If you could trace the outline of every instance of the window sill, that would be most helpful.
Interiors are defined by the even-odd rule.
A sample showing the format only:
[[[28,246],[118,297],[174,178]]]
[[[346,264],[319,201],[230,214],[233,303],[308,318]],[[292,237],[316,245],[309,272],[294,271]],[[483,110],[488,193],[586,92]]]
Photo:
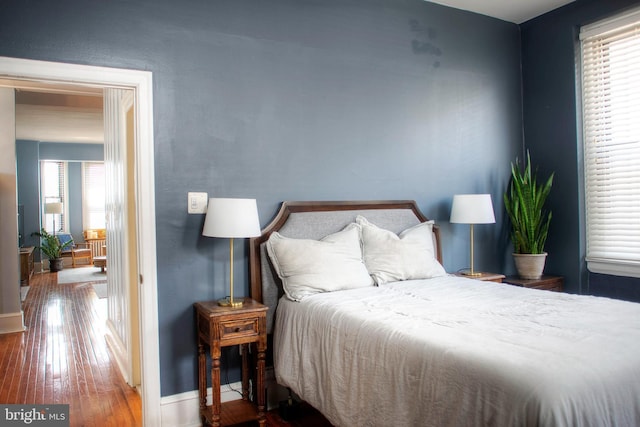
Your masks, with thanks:
[[[631,261],[596,259],[587,259],[587,268],[590,272],[595,273],[619,276],[640,278],[640,262]]]

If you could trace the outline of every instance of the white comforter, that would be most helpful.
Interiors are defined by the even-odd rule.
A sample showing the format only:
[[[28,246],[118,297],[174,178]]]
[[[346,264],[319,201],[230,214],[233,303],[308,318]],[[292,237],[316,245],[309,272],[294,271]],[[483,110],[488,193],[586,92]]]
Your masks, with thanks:
[[[513,286],[447,276],[428,280],[398,282],[375,288],[366,288],[313,295],[298,303],[281,299],[277,308],[274,350],[276,379],[321,411],[334,425],[347,427],[370,426],[640,426],[640,304],[601,298],[518,288]]]

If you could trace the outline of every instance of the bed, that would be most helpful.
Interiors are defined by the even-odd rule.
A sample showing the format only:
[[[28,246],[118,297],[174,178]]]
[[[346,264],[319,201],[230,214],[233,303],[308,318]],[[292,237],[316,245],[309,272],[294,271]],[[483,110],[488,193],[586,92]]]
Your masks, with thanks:
[[[276,381],[319,410],[334,426],[633,426],[640,425],[640,304],[609,299],[529,289],[448,275],[433,265],[421,272],[414,265],[402,266],[400,276],[387,264],[369,264],[373,248],[367,227],[385,238],[378,241],[387,252],[402,251],[409,247],[425,252],[425,229],[429,235],[428,256],[441,263],[442,254],[438,227],[424,216],[413,201],[378,201],[374,202],[285,202],[260,237],[250,239],[250,276],[252,297],[268,305],[268,332],[273,335],[273,356]],[[349,268],[333,267],[334,259],[323,254],[324,240],[328,238],[328,247],[352,234],[355,227],[359,233],[362,261],[373,281],[368,282]],[[331,264],[333,268],[311,276],[298,268],[309,264]],[[356,278],[357,286],[335,286],[343,276]],[[291,286],[292,280],[302,277],[303,288]],[[393,262],[403,263],[407,253]]]

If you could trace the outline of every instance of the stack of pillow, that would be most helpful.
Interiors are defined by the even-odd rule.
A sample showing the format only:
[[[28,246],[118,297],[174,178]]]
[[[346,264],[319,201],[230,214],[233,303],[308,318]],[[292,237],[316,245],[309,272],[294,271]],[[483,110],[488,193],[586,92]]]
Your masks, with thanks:
[[[341,231],[324,237],[320,240],[287,238],[276,232],[272,233],[266,244],[267,251],[277,273],[283,284],[284,292],[289,299],[299,301],[309,295],[319,293],[373,286],[381,286],[389,282],[418,279],[424,279],[446,275],[445,270],[436,258],[433,241],[433,221],[424,222],[405,230],[398,235],[390,231],[377,227],[362,216],[358,216],[355,222],[348,225]]]

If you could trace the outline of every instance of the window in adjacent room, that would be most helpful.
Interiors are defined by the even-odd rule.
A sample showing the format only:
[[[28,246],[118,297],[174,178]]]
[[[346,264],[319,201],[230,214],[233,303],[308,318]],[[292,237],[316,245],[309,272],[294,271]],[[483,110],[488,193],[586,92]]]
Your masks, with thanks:
[[[105,208],[105,168],[103,162],[83,162],[82,166],[83,184],[83,207],[84,229],[102,229],[106,228]]]
[[[68,219],[68,205],[66,195],[67,183],[66,185],[67,166],[66,162],[62,161],[41,161],[41,204],[42,226],[48,233],[53,233],[55,223],[55,233],[66,232]],[[53,203],[58,202],[63,203],[62,214],[46,214],[45,209],[46,203]]]
[[[580,33],[582,70],[583,145],[584,157],[587,253],[586,257],[588,269],[593,272],[618,275],[640,277],[640,10],[636,10],[582,28]]]

